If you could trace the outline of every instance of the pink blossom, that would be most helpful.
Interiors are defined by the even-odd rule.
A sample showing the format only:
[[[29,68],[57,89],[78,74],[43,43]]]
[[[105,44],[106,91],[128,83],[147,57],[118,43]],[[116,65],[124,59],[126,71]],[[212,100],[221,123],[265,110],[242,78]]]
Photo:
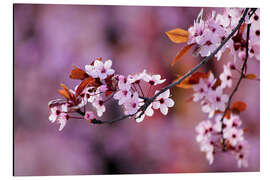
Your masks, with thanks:
[[[159,75],[151,75],[153,76],[149,76],[151,77],[145,81],[147,82],[151,85],[156,85],[161,84],[166,81],[166,79],[162,79],[161,81],[161,76]]]
[[[216,110],[220,110],[223,111],[225,110],[225,106],[227,102],[229,97],[227,96],[229,95],[223,94],[223,89],[220,87],[219,87],[214,90],[212,90],[210,95],[209,96],[209,100],[213,106],[214,106]]]
[[[174,102],[170,97],[169,99],[170,93],[170,91],[168,90],[158,96],[157,97],[154,101],[153,104],[153,108],[156,109],[160,109],[160,110],[163,115],[167,115],[168,111],[168,107],[172,107],[174,106]],[[155,92],[158,93],[158,91]]]
[[[136,113],[139,108],[139,96],[137,92],[135,92],[131,97],[126,100],[124,104],[125,110],[125,114],[130,115],[132,115]]]
[[[56,120],[60,125],[59,130],[60,132],[64,127],[66,125],[66,121],[70,118],[69,117],[67,113],[67,103],[64,104],[60,106],[61,107],[57,106],[50,108],[50,114],[49,119],[53,124]]]
[[[243,130],[241,129],[232,128],[228,129],[228,130],[224,132],[223,137],[224,135],[224,138],[228,140],[232,146],[236,146],[235,145],[243,140],[244,140],[243,135]]]
[[[199,23],[195,22],[194,21],[194,25],[188,29],[189,33],[188,44],[196,43],[200,42],[200,38],[201,40],[203,33],[204,35],[205,25],[203,20],[199,20],[201,21]]]
[[[98,78],[98,76],[101,80],[106,78],[109,75],[115,74],[113,73],[115,72],[112,68],[111,70],[112,62],[113,61],[109,60],[105,61],[104,65],[103,62],[99,61],[100,60],[95,60],[93,65],[86,65],[85,68],[86,72],[91,76],[94,78]]]
[[[99,96],[97,96],[93,102],[92,105],[96,108],[97,112],[97,114],[100,118],[102,116],[106,109],[106,107],[105,107],[103,99]]]
[[[195,129],[197,133],[196,141],[200,143],[203,142],[209,141],[209,140],[211,136],[212,131],[213,133],[213,128],[212,124],[210,120],[205,120],[207,121],[203,121],[198,124]]]
[[[127,100],[131,98],[131,92],[127,90],[120,90],[116,92],[113,97],[114,99],[119,100],[118,105],[120,105],[124,104]]]
[[[224,65],[224,70],[222,74],[220,75],[220,79],[222,83],[221,86],[222,88],[229,87],[229,89],[232,85],[232,75],[230,67],[230,64],[226,65]]]
[[[201,56],[204,57],[209,55],[217,48],[219,44],[218,45],[219,41],[219,37],[214,34],[213,32],[208,29],[207,29],[198,43],[201,47],[200,52]]]
[[[207,94],[209,88],[208,87],[204,79],[202,78],[200,78],[199,83],[194,85],[193,84],[193,89],[195,92],[193,96],[193,101],[197,102],[198,101],[204,98]]]
[[[128,91],[130,89],[131,85],[128,81],[126,77],[122,75],[119,75],[118,78],[119,79],[118,84],[118,88],[121,90],[127,90]]]

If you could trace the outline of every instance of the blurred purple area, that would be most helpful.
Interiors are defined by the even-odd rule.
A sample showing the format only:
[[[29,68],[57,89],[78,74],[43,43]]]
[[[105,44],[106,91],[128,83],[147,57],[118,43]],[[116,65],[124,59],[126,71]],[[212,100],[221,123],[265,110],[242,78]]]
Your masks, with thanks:
[[[146,118],[143,122],[138,124],[135,120],[129,119],[110,125],[92,125],[83,120],[70,120],[62,132],[58,131],[58,124],[51,124],[48,119],[49,111],[47,106],[49,101],[61,97],[57,92],[60,83],[65,83],[72,89],[78,82],[67,77],[74,64],[82,68],[96,57],[113,60],[113,68],[121,74],[140,72],[144,69],[155,74],[160,74],[167,79],[167,84],[175,79],[177,74],[182,74],[186,72],[202,59],[194,57],[189,52],[174,68],[169,66],[176,53],[185,45],[172,43],[166,36],[164,32],[177,27],[187,29],[193,22],[201,8],[169,7],[102,6],[78,5],[46,5],[14,4],[14,71],[15,75],[14,114],[14,172],[16,176],[47,175],[69,175],[131,173],[176,173],[254,171],[259,171],[260,157],[260,144],[259,140],[260,132],[260,108],[259,81],[244,80],[234,99],[246,102],[249,109],[241,114],[243,125],[246,130],[245,137],[250,144],[249,168],[239,169],[233,156],[228,154],[220,153],[216,156],[213,165],[209,166],[195,139],[195,126],[208,115],[201,113],[199,103],[186,102],[192,95],[192,90],[173,88],[172,92],[176,105],[170,109],[167,116],[163,116],[157,110],[154,117]],[[223,69],[223,64],[233,58],[225,53],[219,62],[215,60],[199,70],[206,71],[211,68],[217,76]],[[113,100],[108,106],[103,120],[120,116],[122,111]],[[248,72],[259,74],[259,62],[252,58],[248,63]],[[212,8],[205,8],[206,15],[210,15]]]

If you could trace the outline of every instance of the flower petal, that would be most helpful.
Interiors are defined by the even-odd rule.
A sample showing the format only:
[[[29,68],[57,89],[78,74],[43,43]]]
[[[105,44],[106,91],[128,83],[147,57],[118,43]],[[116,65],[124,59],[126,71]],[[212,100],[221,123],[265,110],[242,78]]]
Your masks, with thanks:
[[[163,115],[167,115],[168,111],[168,107],[164,104],[161,104],[160,106],[160,110]]]
[[[175,103],[174,102],[171,98],[167,98],[166,100],[165,98],[165,104],[169,107],[173,107]]]

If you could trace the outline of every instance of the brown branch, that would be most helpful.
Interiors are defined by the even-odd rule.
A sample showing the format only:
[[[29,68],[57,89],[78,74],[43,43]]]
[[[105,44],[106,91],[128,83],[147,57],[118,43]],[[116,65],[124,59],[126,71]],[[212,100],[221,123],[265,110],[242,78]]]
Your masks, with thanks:
[[[226,151],[225,138],[223,136],[224,132],[224,128],[223,124],[224,118],[226,114],[230,108],[232,98],[238,89],[242,80],[245,78],[245,74],[244,72],[246,68],[247,62],[249,55],[248,51],[249,51],[248,47],[249,43],[249,39],[250,29],[251,24],[248,24],[247,27],[246,45],[245,53],[246,55],[243,63],[241,69],[241,74],[239,80],[238,80],[236,85],[231,94],[229,97],[226,108],[220,121],[221,121],[221,127],[222,145],[222,150],[225,151]]]
[[[141,117],[144,113],[149,105],[155,100],[155,98],[169,89],[173,88],[174,87],[178,84],[180,83],[189,76],[198,70],[201,66],[205,64],[210,60],[214,58],[214,57],[223,46],[227,43],[230,38],[232,38],[235,33],[236,33],[243,23],[248,12],[249,8],[245,8],[244,12],[237,25],[232,31],[220,44],[210,55],[206,57],[198,64],[176,81],[161,89],[158,93],[151,97],[146,99],[144,99],[144,103],[135,114],[130,115],[126,115],[116,119],[107,121],[97,120],[92,121],[92,123],[96,124],[100,124],[109,123],[109,124],[126,119],[127,118],[132,117],[138,113],[140,112],[139,116],[137,118]]]

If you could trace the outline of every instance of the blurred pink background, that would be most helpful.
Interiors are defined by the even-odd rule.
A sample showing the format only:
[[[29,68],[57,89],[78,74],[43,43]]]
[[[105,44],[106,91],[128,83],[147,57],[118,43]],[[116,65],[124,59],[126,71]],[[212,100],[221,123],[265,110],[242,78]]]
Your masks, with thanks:
[[[199,104],[194,102],[186,103],[187,99],[192,96],[192,90],[173,88],[172,92],[176,105],[170,109],[167,116],[163,116],[157,110],[154,117],[145,119],[142,123],[138,124],[135,120],[129,119],[110,125],[92,125],[83,120],[69,120],[63,131],[59,132],[57,124],[51,124],[48,119],[49,111],[47,105],[49,101],[60,97],[57,92],[60,83],[64,83],[73,88],[78,82],[67,77],[74,64],[82,68],[96,57],[113,60],[113,67],[118,73],[126,75],[130,73],[140,72],[144,69],[155,74],[160,74],[167,79],[166,84],[175,79],[177,74],[182,74],[186,72],[200,61],[201,57],[194,57],[189,53],[174,67],[170,68],[171,61],[184,44],[173,44],[166,36],[164,32],[177,27],[187,29],[193,22],[201,8],[169,7],[103,6],[77,5],[46,5],[14,4],[14,62],[15,84],[14,104],[14,172],[15,176],[28,175],[67,175],[133,173],[184,173],[207,172],[260,171],[260,148],[260,104],[259,85],[258,81],[243,80],[239,90],[233,99],[244,101],[248,104],[248,110],[242,113],[243,126],[246,130],[245,137],[250,144],[249,168],[239,169],[233,156],[220,153],[216,156],[213,165],[209,166],[195,139],[195,126],[208,115],[201,113]],[[225,54],[218,63],[215,59],[199,70],[206,71],[210,69],[217,75],[223,70],[223,65],[233,57]],[[121,116],[121,110],[114,101],[111,101],[103,118],[104,119]],[[251,58],[248,62],[248,72],[259,75],[259,62]],[[205,8],[206,17],[210,15],[212,8]]]

